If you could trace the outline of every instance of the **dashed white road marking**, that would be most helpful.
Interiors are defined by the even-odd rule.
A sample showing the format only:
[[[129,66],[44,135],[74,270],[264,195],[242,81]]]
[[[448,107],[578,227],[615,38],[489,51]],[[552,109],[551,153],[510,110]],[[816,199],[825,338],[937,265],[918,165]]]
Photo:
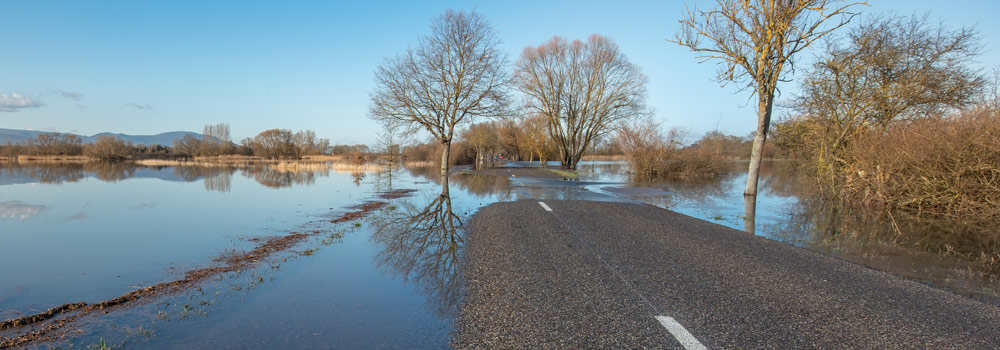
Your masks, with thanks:
[[[656,316],[655,318],[688,350],[707,350],[707,348],[702,344],[679,323],[671,317],[665,316]]]
[[[543,202],[539,201],[538,203],[543,209],[547,211],[552,212],[552,209],[549,207]]]

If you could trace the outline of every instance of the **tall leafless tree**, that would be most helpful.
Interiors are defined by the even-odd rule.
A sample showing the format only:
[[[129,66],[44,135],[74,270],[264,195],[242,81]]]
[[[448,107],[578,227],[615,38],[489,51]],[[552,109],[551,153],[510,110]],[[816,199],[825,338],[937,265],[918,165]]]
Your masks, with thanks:
[[[646,83],[648,79],[637,66],[630,62],[611,39],[598,35],[592,35],[586,42],[576,41],[571,42],[556,36],[548,42],[537,47],[527,47],[516,64],[514,80],[518,89],[528,96],[528,105],[532,112],[545,116],[548,121],[548,132],[559,149],[563,167],[575,170],[578,162],[593,140],[610,131],[622,121],[641,114],[645,111]]]
[[[431,34],[420,39],[417,47],[393,58],[388,58],[375,72],[376,89],[370,95],[369,116],[379,122],[394,121],[402,124],[413,130],[424,129],[444,145],[441,168],[443,174],[447,173],[450,148],[457,126],[477,117],[495,117],[504,115],[505,99],[504,85],[508,79],[506,68],[506,57],[498,48],[501,42],[494,30],[484,18],[475,12],[468,13],[449,10],[431,22]]]
[[[753,144],[747,182],[744,195],[750,197],[756,197],[761,156],[771,120],[772,109],[778,83],[784,80],[786,72],[793,68],[795,55],[817,40],[848,23],[857,14],[850,11],[858,5],[866,5],[866,1],[857,2],[840,0],[717,0],[717,7],[710,10],[688,9],[680,21],[681,29],[673,42],[695,51],[702,62],[715,60],[720,67],[717,78],[720,82],[742,84],[741,89],[750,90],[757,98],[757,114],[758,122]]]

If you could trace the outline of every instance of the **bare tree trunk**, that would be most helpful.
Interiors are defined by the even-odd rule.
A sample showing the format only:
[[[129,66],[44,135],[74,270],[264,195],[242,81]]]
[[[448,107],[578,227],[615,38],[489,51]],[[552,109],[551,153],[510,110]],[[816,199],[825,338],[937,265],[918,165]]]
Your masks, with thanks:
[[[443,142],[444,147],[442,152],[442,156],[441,171],[442,176],[447,176],[449,169],[449,163],[450,149],[451,141],[447,142]]]
[[[755,234],[755,216],[756,196],[745,196],[745,214],[744,219],[745,227],[745,231],[750,234]]]
[[[753,141],[751,157],[749,166],[747,182],[744,195],[756,197],[758,180],[763,148],[766,141],[767,133],[769,126],[773,101],[773,97],[762,96],[759,103],[758,120],[758,127]]]

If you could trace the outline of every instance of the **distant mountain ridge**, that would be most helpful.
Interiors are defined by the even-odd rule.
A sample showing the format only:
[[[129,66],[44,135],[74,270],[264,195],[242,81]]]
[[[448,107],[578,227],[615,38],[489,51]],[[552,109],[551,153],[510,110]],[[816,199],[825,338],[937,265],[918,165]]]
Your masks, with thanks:
[[[84,143],[94,143],[99,137],[106,136],[111,136],[131,142],[137,145],[156,145],[173,146],[173,140],[181,138],[187,135],[191,135],[201,140],[202,135],[198,133],[183,131],[173,131],[152,135],[130,135],[126,134],[105,132],[89,136],[74,134],[81,137]],[[51,132],[29,130],[7,129],[0,129],[0,145],[4,145],[10,143],[20,143],[24,141],[36,138],[38,134],[47,133]],[[71,134],[69,133],[55,133],[58,134]]]

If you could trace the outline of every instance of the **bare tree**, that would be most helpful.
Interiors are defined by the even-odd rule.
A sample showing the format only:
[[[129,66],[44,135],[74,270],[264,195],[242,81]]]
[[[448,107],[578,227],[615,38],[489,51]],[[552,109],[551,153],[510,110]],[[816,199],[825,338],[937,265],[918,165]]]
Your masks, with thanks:
[[[646,83],[648,79],[636,65],[632,64],[613,41],[600,35],[591,35],[586,43],[576,40],[571,42],[556,36],[548,42],[537,47],[526,47],[517,63],[514,78],[517,88],[528,96],[528,106],[534,112],[546,117],[548,121],[548,131],[559,150],[563,167],[575,170],[578,162],[593,140],[612,130],[620,122],[641,114],[645,111]]]
[[[203,129],[203,136],[207,137],[203,140],[212,143],[227,143],[231,142],[230,133],[230,127],[228,123],[220,123],[213,125],[205,125]]]
[[[549,151],[551,147],[551,140],[548,131],[548,120],[545,116],[539,115],[535,115],[525,119],[521,126],[524,128],[524,135],[525,145],[529,153],[529,164],[531,163],[533,155],[537,153],[540,166],[544,167],[546,162],[548,161]]]
[[[33,143],[37,149],[39,154],[46,155],[79,155],[83,153],[82,138],[76,135],[69,134],[49,133],[39,133]]]
[[[501,121],[497,124],[498,132],[498,145],[503,153],[507,155],[509,160],[520,161],[524,149],[522,149],[525,144],[525,131],[522,125],[523,120],[519,118],[509,118]]]
[[[376,89],[370,95],[369,117],[378,121],[395,121],[413,130],[424,129],[443,145],[441,172],[447,174],[450,147],[457,126],[474,118],[502,116],[504,112],[505,91],[503,87],[508,78],[506,71],[506,58],[499,47],[501,42],[493,29],[486,20],[475,12],[468,13],[449,10],[431,22],[432,34],[420,39],[416,49],[409,50],[404,54],[386,60],[375,72]]]
[[[846,126],[863,124],[875,126],[884,132],[892,121],[908,120],[923,115],[943,112],[946,108],[959,108],[973,102],[987,82],[977,70],[972,68],[972,61],[980,49],[976,32],[968,28],[950,32],[941,26],[929,26],[926,15],[922,17],[873,17],[849,32],[844,43],[831,41],[803,84],[803,93],[796,103],[805,114],[829,120]]]
[[[230,138],[230,127],[228,123],[219,123],[214,125],[205,125],[203,128],[203,136],[196,151],[197,155],[204,156],[215,156],[232,151],[234,145]]]
[[[468,129],[462,131],[460,138],[470,145],[476,154],[475,159],[475,166],[477,170],[483,168],[488,157],[494,155],[493,150],[498,146],[498,131],[496,125],[491,122],[484,122],[471,125]]]
[[[329,140],[324,138],[318,138],[313,130],[305,130],[296,132],[293,136],[294,142],[295,144],[303,155],[317,155],[329,153]]]
[[[928,116],[945,115],[950,110],[965,108],[974,104],[981,95],[986,81],[973,66],[972,61],[979,50],[977,33],[968,28],[952,31],[928,24],[927,16],[895,17],[878,16],[866,20],[840,40],[831,40],[804,80],[802,92],[795,102],[801,114],[780,127],[797,143],[799,150],[814,161],[811,167],[819,177],[823,189],[835,191],[844,176],[849,176],[854,162],[849,145],[866,133],[885,134],[891,124]]]
[[[686,47],[697,53],[702,62],[715,60],[720,67],[717,78],[720,82],[742,84],[741,89],[751,90],[757,97],[757,112],[758,124],[753,143],[745,196],[756,197],[761,156],[771,120],[771,114],[778,83],[783,81],[785,72],[792,68],[794,55],[825,35],[846,24],[857,14],[849,11],[857,5],[866,5],[867,1],[853,2],[838,0],[717,0],[717,8],[706,11],[695,9],[686,11],[680,22],[682,28],[673,42]]]
[[[377,135],[376,144],[377,142],[378,151],[386,155],[390,166],[390,172],[401,152],[401,145],[407,141],[409,135],[400,131],[399,123],[389,123],[382,123],[382,128]]]
[[[285,158],[298,159],[301,154],[301,150],[295,144],[294,135],[290,130],[282,129],[269,129],[258,134],[253,140],[252,145],[254,155],[269,159]]]
[[[103,160],[118,160],[131,158],[134,154],[134,150],[131,142],[111,136],[103,136],[98,138],[96,142],[88,147],[84,151],[84,155]]]

